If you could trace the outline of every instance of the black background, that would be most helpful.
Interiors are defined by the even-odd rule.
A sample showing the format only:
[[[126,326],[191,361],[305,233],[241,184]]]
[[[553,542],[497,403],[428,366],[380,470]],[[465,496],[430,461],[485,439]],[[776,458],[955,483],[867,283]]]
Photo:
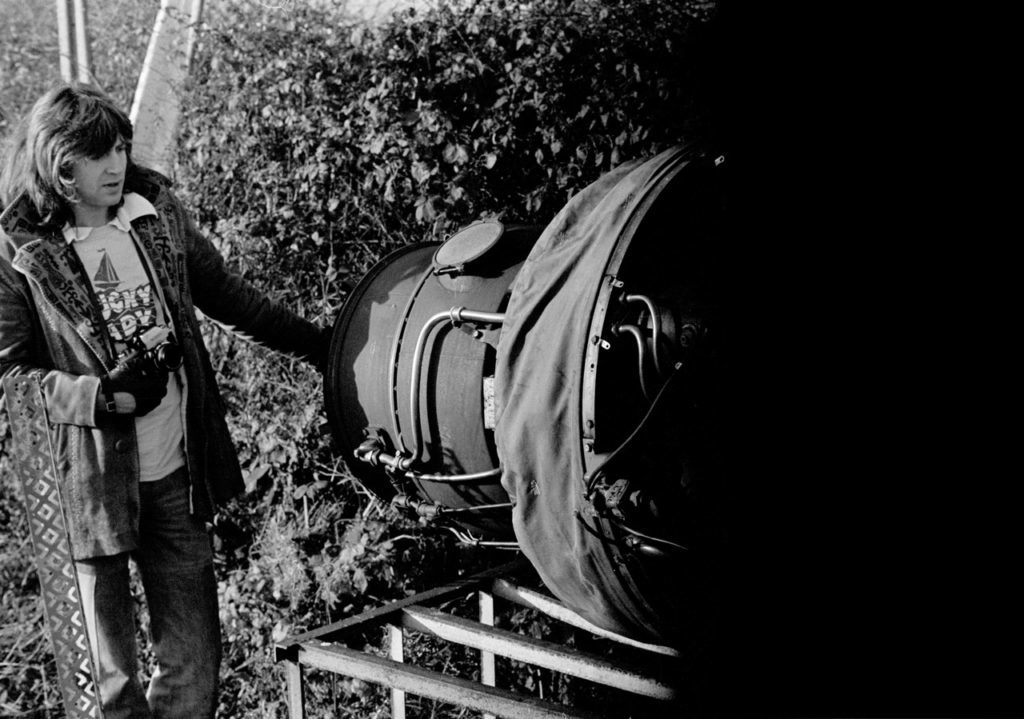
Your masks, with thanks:
[[[797,11],[781,18],[778,6],[757,11],[726,5],[713,43],[716,72],[708,86],[729,168],[730,252],[728,362],[728,544],[718,657],[716,714],[730,716],[1024,716],[1021,685],[1019,467],[1005,451],[1017,423],[1004,349],[1010,329],[998,262],[983,256],[977,240],[982,231],[969,186],[980,178],[965,174],[958,160],[971,150],[970,142],[915,105],[931,81],[929,57],[899,41],[897,54],[878,57],[888,45],[885,18]],[[913,82],[906,83],[899,56],[914,57]]]

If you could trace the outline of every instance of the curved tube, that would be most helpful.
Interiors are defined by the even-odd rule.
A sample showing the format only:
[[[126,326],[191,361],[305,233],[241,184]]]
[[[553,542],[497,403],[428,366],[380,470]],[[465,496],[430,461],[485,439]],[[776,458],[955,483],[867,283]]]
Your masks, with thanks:
[[[624,301],[628,303],[640,302],[644,304],[651,316],[653,345],[653,356],[655,369],[659,376],[661,375],[661,366],[659,356],[659,345],[661,337],[660,321],[658,315],[657,310],[652,300],[645,295],[637,294],[628,294],[624,296]]]
[[[638,354],[638,368],[639,380],[642,393],[645,400],[649,400],[645,379],[645,364],[646,352],[644,338],[639,328],[634,325],[628,324],[620,324],[612,328],[612,332],[617,335],[623,332],[627,332],[635,338],[637,344]]]
[[[413,445],[410,456],[402,460],[401,469],[408,469],[420,459],[422,440],[422,435],[420,427],[419,396],[420,372],[423,352],[427,337],[435,326],[451,318],[451,311],[435,314],[426,321],[420,331],[414,351],[412,362],[410,389],[410,411],[412,415]]]
[[[400,467],[406,471],[415,463],[419,461],[422,450],[422,433],[420,425],[420,405],[419,400],[421,367],[427,338],[435,326],[447,320],[454,325],[467,321],[497,324],[503,324],[505,317],[504,313],[494,313],[471,310],[461,307],[453,307],[449,311],[438,313],[429,318],[420,331],[414,351],[412,362],[410,389],[410,410],[412,415],[413,445],[410,456],[402,459]]]
[[[514,505],[509,502],[458,508],[453,508],[433,502],[415,499],[405,494],[398,494],[391,498],[391,504],[397,508],[415,511],[418,515],[430,519],[444,515],[472,513],[498,509],[511,509]]]
[[[427,481],[441,483],[456,483],[478,481],[494,478],[501,475],[502,469],[500,467],[476,473],[450,475],[428,474],[422,474],[411,471],[405,473],[406,478],[422,481]]]
[[[609,518],[616,526],[630,534],[626,539],[626,545],[639,550],[650,555],[656,554],[660,556],[664,556],[664,550],[660,550],[652,546],[652,543],[660,544],[675,551],[689,551],[688,547],[666,539],[652,536],[634,529],[620,521]]]
[[[664,382],[651,402],[644,416],[632,431],[599,465],[583,478],[586,488],[585,497],[589,500],[593,493],[597,483],[606,468],[640,433],[654,415],[655,411],[666,392],[673,379],[680,375],[680,371],[683,367],[683,362],[676,362],[672,372]]]
[[[510,502],[506,502],[504,503],[499,503],[483,505],[478,505],[459,508],[443,508],[442,514],[453,514],[470,513],[474,512],[498,509],[512,508],[514,505]]]
[[[379,440],[371,439],[362,443],[353,453],[356,459],[374,466],[383,465],[392,469],[401,471],[401,464],[405,458],[385,452]],[[499,476],[502,472],[501,466],[489,470],[473,473],[445,475],[420,473],[413,471],[403,471],[403,475],[408,479],[451,484],[486,480]]]
[[[489,541],[474,537],[471,533],[463,531],[451,526],[443,527],[451,532],[460,542],[473,546],[485,546],[499,549],[514,550],[518,550],[519,546],[518,542],[499,541]]]

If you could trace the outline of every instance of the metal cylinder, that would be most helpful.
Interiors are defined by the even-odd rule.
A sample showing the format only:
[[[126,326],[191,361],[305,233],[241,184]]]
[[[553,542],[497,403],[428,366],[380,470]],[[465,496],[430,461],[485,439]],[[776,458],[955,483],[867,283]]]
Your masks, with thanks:
[[[483,536],[512,539],[509,499],[500,484],[499,462],[493,439],[492,381],[497,339],[510,285],[539,230],[528,227],[506,228],[497,223],[478,223],[453,236],[448,242],[413,245],[394,252],[373,267],[350,294],[334,326],[325,383],[327,411],[336,445],[359,481],[383,500],[402,492],[434,503],[445,509],[491,508],[459,513],[459,524]],[[453,265],[449,256],[464,260]]]
[[[703,153],[675,147],[647,161],[620,166],[575,195],[546,228],[508,231],[497,223],[474,224],[442,243],[403,247],[376,265],[351,293],[335,325],[325,382],[328,415],[337,444],[356,477],[375,494],[422,517],[456,526],[463,536],[514,540],[559,600],[598,627],[646,641],[684,642],[706,581],[700,570],[714,554],[715,463],[713,342],[719,299],[717,244],[720,201],[716,165]]]

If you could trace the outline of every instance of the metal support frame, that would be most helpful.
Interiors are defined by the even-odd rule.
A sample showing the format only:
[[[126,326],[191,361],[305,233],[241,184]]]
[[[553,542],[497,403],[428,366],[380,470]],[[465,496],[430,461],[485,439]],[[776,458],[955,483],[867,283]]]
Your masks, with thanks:
[[[485,718],[544,719],[598,719],[596,714],[496,687],[495,656],[500,656],[654,699],[669,701],[676,697],[676,687],[657,678],[652,668],[680,659],[678,651],[669,647],[642,643],[596,627],[548,595],[517,585],[514,580],[533,570],[525,560],[518,560],[325,626],[280,640],[276,646],[276,660],[285,664],[290,719],[306,719],[303,697],[303,667],[321,669],[391,688],[391,717],[404,719],[406,692],[476,710]],[[494,597],[535,610],[585,631],[650,653],[650,666],[627,666],[587,652],[494,627]],[[435,672],[405,663],[403,642],[406,632],[419,632],[480,651],[480,682]],[[387,658],[347,647],[347,639],[385,625],[389,627],[389,650]],[[434,608],[448,601],[468,596],[475,592],[479,600],[479,622],[459,617]]]

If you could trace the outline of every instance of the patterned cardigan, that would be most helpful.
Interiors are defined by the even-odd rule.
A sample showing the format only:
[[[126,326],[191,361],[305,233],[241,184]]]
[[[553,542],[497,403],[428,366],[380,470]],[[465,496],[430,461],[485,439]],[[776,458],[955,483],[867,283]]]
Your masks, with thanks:
[[[49,420],[50,444],[65,505],[73,556],[78,559],[130,551],[136,547],[139,519],[138,458],[133,417],[98,414],[95,409],[99,380],[116,362],[102,340],[100,307],[91,286],[76,272],[77,256],[57,227],[41,227],[31,202],[23,195],[0,216],[0,379],[28,375],[39,381]],[[125,192],[136,192],[151,202],[158,213],[133,220],[133,230],[164,294],[183,353],[187,384],[185,440],[193,513],[208,522],[218,506],[243,488],[239,463],[226,425],[224,408],[196,316],[195,308],[245,337],[277,351],[313,362],[321,357],[327,332],[275,303],[230,270],[209,240],[199,233],[164,176],[136,166],[126,178]]]

